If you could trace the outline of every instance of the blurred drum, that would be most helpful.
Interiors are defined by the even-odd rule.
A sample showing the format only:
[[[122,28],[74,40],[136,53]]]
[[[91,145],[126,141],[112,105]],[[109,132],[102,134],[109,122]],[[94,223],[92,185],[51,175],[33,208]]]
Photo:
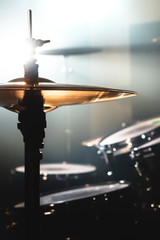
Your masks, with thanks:
[[[56,239],[103,239],[105,235],[110,236],[115,236],[115,234],[124,235],[124,226],[128,229],[135,226],[133,225],[137,219],[136,211],[137,207],[130,192],[130,183],[122,181],[124,182],[116,182],[93,185],[87,185],[83,187],[74,188],[70,188],[64,191],[60,191],[42,195],[40,199],[41,207],[41,234],[42,239],[52,237]],[[7,225],[13,238],[13,231],[11,225],[15,224],[16,239],[22,239],[23,224],[23,212],[24,202],[16,205],[10,211],[10,219],[11,223]]]
[[[99,143],[98,147],[103,154],[107,157],[110,167],[110,168],[113,173],[115,180],[119,180],[122,179],[127,180],[133,183],[134,181],[134,183],[138,181],[139,176],[135,170],[135,165],[134,160],[131,156],[131,151],[144,144],[146,144],[152,140],[160,136],[160,117],[156,118],[152,118],[148,120],[140,121],[133,124],[128,127],[126,127],[115,133],[102,139]]]
[[[95,198],[96,196],[105,194],[123,189],[130,187],[128,182],[120,181],[121,182],[116,182],[104,184],[94,185],[86,185],[82,187],[68,189],[64,191],[48,194],[42,194],[40,198],[40,206],[51,205],[53,205],[63,203],[68,203],[77,200],[85,199],[88,198],[93,197]],[[24,203],[23,202],[13,206],[16,208],[22,208],[24,207]]]
[[[102,239],[110,237],[134,236],[137,237],[157,236],[159,229],[158,227],[160,218],[159,211],[146,211],[146,209],[142,209],[138,202],[136,201],[130,186],[130,183],[124,181],[120,182],[117,181],[108,183],[92,185],[87,185],[83,187],[74,188],[70,188],[63,191],[52,192],[48,194],[43,194],[40,199],[41,204],[40,209],[40,216],[41,228],[39,238],[40,240],[52,238],[58,240],[71,240],[98,239]],[[2,222],[0,234],[0,239],[10,240],[14,239],[19,240],[24,240],[24,203],[22,202],[6,210],[3,216],[1,213]]]
[[[92,165],[72,164],[64,162],[62,163],[40,164],[40,191],[41,193],[51,191],[55,191],[69,187],[72,187],[86,184],[90,184],[94,180],[96,173],[96,167]],[[12,180],[14,190],[17,197],[17,199],[22,199],[24,196],[24,166],[19,166],[12,171],[12,176],[13,182]]]

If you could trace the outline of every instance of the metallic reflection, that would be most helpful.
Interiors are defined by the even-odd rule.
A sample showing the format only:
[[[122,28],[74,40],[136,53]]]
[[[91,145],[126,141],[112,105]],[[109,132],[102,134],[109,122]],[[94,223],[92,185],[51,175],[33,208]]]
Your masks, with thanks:
[[[43,107],[44,105],[44,111],[47,112],[64,105],[84,104],[109,101],[129,97],[136,96],[136,92],[124,90],[100,87],[81,85],[58,84],[49,80],[42,78],[37,78],[36,84],[28,84],[26,78],[19,78],[4,84],[0,84],[0,106],[4,107],[15,112],[19,112],[24,110],[24,106],[20,104],[24,96],[25,91],[29,90],[40,91],[43,97],[44,101]]]
[[[89,197],[93,197],[93,200],[96,200],[96,196],[107,193],[114,192],[114,191],[123,189],[128,188],[130,184],[126,182],[118,182],[114,183],[101,185],[96,185],[90,186],[92,185],[86,185],[88,186],[73,189],[55,193],[46,195],[40,197],[40,202],[41,206],[51,204],[58,204],[72,201],[77,200],[83,199]],[[24,203],[20,203],[16,205],[15,204],[15,208],[20,208],[24,207]]]
[[[40,174],[44,176],[45,177],[47,177],[47,175],[62,175],[73,174],[77,174],[93,172],[97,169],[95,168],[97,167],[89,165],[75,164],[71,164],[64,162],[62,163],[58,163],[52,164],[54,163],[48,164],[40,164]],[[15,171],[18,172],[24,173],[24,166],[20,166],[16,168]]]

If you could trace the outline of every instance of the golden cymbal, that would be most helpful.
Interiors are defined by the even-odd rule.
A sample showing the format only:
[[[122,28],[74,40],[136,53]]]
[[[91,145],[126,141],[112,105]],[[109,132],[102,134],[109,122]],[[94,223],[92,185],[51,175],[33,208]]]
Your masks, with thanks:
[[[47,112],[52,110],[58,107],[66,105],[81,104],[86,104],[93,103],[102,102],[125,98],[134,96],[138,95],[134,91],[124,90],[110,88],[96,87],[97,86],[78,85],[64,84],[56,83],[47,79],[42,78],[38,78],[36,84],[28,84],[26,78],[20,78],[13,80],[6,83],[0,84],[0,106],[6,108],[15,112],[20,112],[24,107],[20,104],[23,99],[24,95],[26,91],[40,91],[44,101],[44,111]]]

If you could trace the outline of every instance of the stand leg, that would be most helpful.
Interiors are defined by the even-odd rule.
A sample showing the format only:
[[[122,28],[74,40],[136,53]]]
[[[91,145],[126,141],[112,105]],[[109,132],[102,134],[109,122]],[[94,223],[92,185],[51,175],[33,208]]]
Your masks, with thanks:
[[[39,186],[39,165],[40,167],[39,151],[36,147],[29,143],[25,143],[25,239],[28,240],[33,240],[37,239],[40,229],[40,215]]]

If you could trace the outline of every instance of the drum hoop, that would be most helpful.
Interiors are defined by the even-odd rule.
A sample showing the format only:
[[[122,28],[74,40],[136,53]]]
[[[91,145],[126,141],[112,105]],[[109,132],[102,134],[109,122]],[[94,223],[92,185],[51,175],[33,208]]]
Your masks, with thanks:
[[[120,149],[129,147],[129,144],[131,149],[132,149],[141,145],[145,144],[149,141],[153,140],[159,136],[160,134],[160,126],[158,125],[159,126],[154,126],[156,127],[152,129],[143,133],[143,134],[130,138],[129,137],[122,141],[121,141],[106,145],[103,146],[106,151],[111,153],[115,151]],[[107,138],[105,137],[99,142],[98,147],[101,148],[102,148],[101,142],[105,139]],[[132,127],[134,125],[132,125],[128,127]]]
[[[144,152],[144,150],[150,149],[151,153],[153,151],[151,150],[156,148],[160,149],[159,146],[160,148],[160,137],[157,138],[155,138],[148,142],[137,147],[133,149],[133,152],[137,153],[140,152],[138,153]],[[151,145],[147,145],[147,143],[149,144],[150,143],[154,143]],[[155,141],[158,140],[158,142]]]

